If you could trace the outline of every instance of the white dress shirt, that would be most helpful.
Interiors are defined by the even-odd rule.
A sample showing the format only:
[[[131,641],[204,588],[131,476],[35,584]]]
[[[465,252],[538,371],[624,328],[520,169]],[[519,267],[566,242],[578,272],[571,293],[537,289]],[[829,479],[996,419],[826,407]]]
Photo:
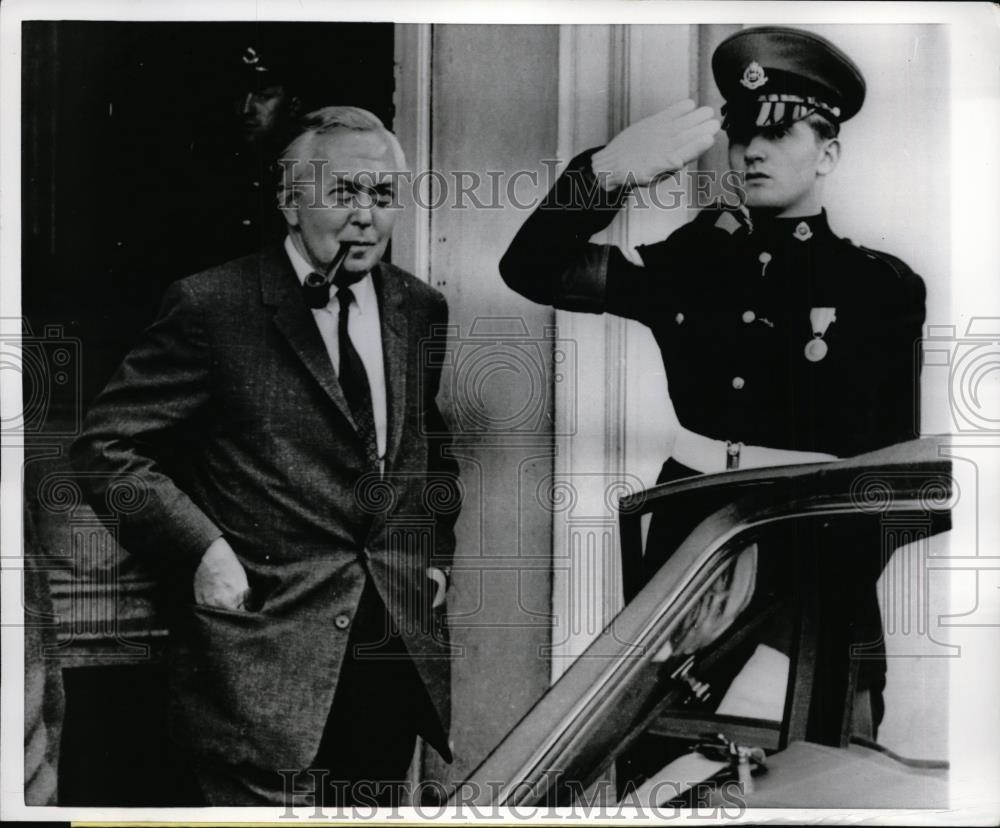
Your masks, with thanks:
[[[355,301],[349,305],[348,335],[364,366],[370,389],[377,446],[381,466],[386,452],[387,402],[380,319],[377,297],[371,273],[351,286]],[[331,286],[329,302],[325,308],[311,309],[335,371],[339,374],[339,353],[338,330],[340,307],[335,286]],[[286,236],[284,246],[300,283],[315,269],[295,247],[290,236]]]

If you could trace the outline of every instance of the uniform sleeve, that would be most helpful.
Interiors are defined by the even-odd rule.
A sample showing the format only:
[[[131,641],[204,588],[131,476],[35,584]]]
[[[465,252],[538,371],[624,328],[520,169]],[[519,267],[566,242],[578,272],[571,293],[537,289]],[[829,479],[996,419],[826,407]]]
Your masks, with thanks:
[[[590,160],[592,149],[573,159],[541,204],[520,229],[500,262],[500,273],[507,285],[530,300],[565,310],[595,313],[608,313],[643,320],[643,310],[648,307],[649,271],[629,261],[617,246],[592,244],[588,239],[608,226],[628,197],[628,190],[604,191],[591,171]]]
[[[926,312],[926,290],[923,280],[900,261],[878,253],[884,267],[892,267],[895,273],[890,287],[877,303],[873,320],[876,333],[873,339],[874,370],[870,386],[871,399],[866,408],[865,426],[858,434],[854,453],[860,453],[915,439],[920,436],[920,407],[922,355],[921,339]]]
[[[205,334],[199,319],[195,298],[182,281],[169,287],[158,317],[126,359],[90,409],[81,434],[70,449],[73,466],[81,473],[86,497],[99,514],[114,513],[119,542],[133,554],[155,558],[164,563],[181,562],[194,568],[207,547],[223,533],[166,473],[162,462],[171,456],[178,433],[191,427],[210,401],[210,360]]]

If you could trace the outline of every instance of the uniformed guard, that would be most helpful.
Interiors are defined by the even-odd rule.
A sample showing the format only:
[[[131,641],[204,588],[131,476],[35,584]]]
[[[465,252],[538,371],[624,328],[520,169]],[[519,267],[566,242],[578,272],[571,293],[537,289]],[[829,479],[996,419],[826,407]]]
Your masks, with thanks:
[[[259,250],[266,242],[282,239],[285,232],[284,223],[275,207],[277,174],[272,164],[289,139],[302,108],[301,85],[296,56],[274,39],[240,43],[227,52],[219,81],[225,86],[226,120],[221,129],[202,135],[191,149],[192,197],[187,213],[191,226],[182,236],[190,251],[182,270],[191,272]]]
[[[924,283],[900,259],[852,244],[834,234],[823,206],[823,187],[841,157],[840,124],[860,111],[866,83],[854,62],[825,38],[780,26],[740,30],[717,47],[712,63],[715,80],[725,99],[722,127],[729,137],[729,164],[745,178],[743,204],[706,209],[664,241],[639,248],[642,265],[633,264],[617,247],[589,243],[590,237],[607,226],[633,190],[680,169],[709,148],[720,125],[711,109],[686,100],[627,128],[606,146],[575,157],[540,207],[522,226],[499,265],[507,285],[531,300],[569,310],[620,315],[649,325],[662,354],[674,411],[664,415],[676,436],[658,483],[712,471],[847,457],[914,438],[918,431],[919,367],[914,360],[924,318]],[[873,691],[874,725],[880,720],[884,662],[878,659],[882,631],[874,592],[879,560],[874,575],[865,573],[858,636],[875,639],[877,669],[864,668],[860,686]],[[654,567],[674,548],[669,528],[660,527],[645,553]]]

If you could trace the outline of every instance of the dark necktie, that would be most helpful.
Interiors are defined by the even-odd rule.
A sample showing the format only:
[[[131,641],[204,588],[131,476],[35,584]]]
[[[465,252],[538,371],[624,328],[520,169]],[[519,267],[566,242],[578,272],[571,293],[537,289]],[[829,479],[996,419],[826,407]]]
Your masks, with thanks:
[[[352,280],[342,279],[339,273],[333,283],[338,286],[337,297],[340,307],[338,326],[339,369],[338,378],[365,449],[367,460],[372,467],[378,467],[378,452],[370,388],[367,375],[362,361],[348,335],[348,323],[350,307],[355,298],[350,284]]]

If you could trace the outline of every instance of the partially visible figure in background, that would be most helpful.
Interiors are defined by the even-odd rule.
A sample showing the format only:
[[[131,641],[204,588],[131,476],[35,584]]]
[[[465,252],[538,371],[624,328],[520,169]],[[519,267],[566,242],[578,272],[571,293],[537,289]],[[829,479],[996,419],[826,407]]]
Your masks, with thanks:
[[[273,166],[278,152],[287,144],[295,130],[295,122],[303,110],[302,83],[294,56],[277,44],[247,44],[227,62],[224,82],[228,88],[227,120],[222,129],[200,137],[191,147],[191,183],[187,189],[191,199],[191,227],[184,240],[189,252],[183,259],[181,276],[260,250],[263,245],[284,239],[285,227],[281,215],[275,208],[276,176]]]

